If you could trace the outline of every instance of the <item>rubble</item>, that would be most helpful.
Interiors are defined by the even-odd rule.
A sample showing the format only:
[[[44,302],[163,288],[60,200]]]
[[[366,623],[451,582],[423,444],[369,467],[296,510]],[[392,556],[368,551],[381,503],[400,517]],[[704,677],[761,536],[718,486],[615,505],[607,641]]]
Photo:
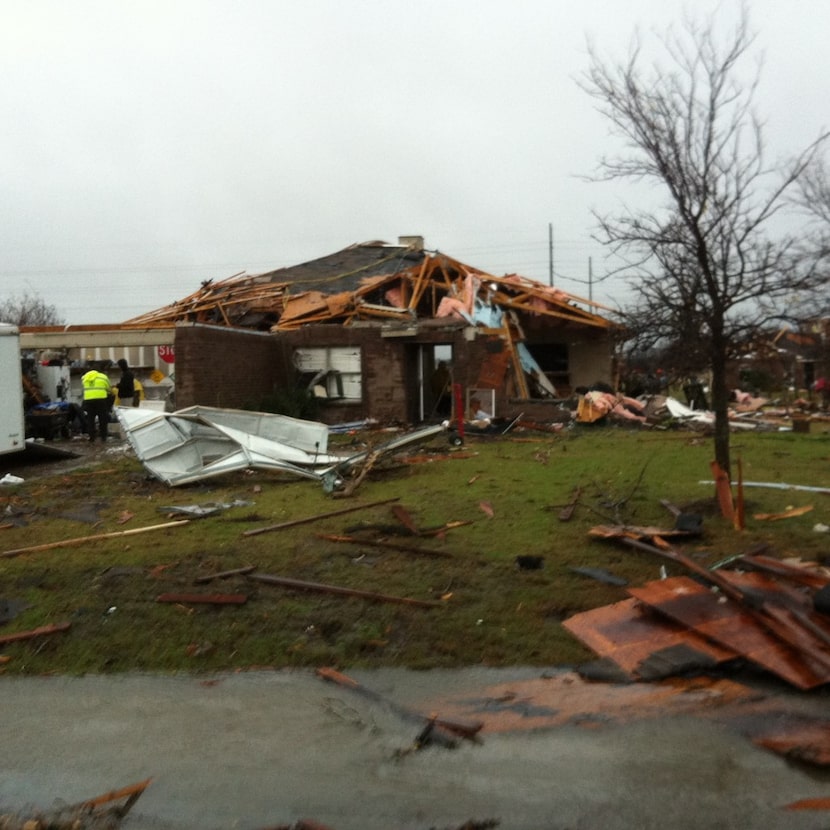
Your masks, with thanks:
[[[254,275],[237,274],[223,280],[205,282],[196,292],[174,303],[126,321],[125,327],[167,327],[179,322],[199,322],[220,325],[286,331],[311,323],[336,323],[349,326],[367,320],[408,322],[420,318],[456,318],[470,323],[477,318],[495,328],[511,325],[504,313],[509,310],[602,328],[610,328],[611,322],[580,307],[603,308],[600,304],[515,274],[498,277],[439,252],[385,246],[378,242],[351,246],[335,256],[296,266]],[[378,255],[369,263],[357,255],[367,248],[374,248]],[[483,296],[502,313],[485,312],[479,299]]]
[[[619,533],[614,536],[628,545],[675,562],[696,577],[676,576],[625,589],[633,600],[575,615],[562,624],[601,657],[609,658],[633,678],[645,679],[643,667],[649,658],[679,644],[701,656],[702,666],[720,664],[741,657],[804,691],[830,683],[830,618],[816,609],[815,596],[830,580],[828,575],[780,563],[772,558],[750,553],[730,558],[731,570],[705,568],[658,538],[660,545],[649,544],[631,534]],[[678,671],[688,669],[688,660],[684,660]]]
[[[446,424],[430,425],[391,439],[376,447],[346,456],[328,453],[328,428],[325,424],[269,413],[196,406],[170,413],[132,408],[118,408],[117,415],[129,442],[139,459],[153,476],[171,486],[179,486],[244,469],[261,469],[287,473],[321,482],[328,493],[342,488],[350,496],[363,477],[380,458],[414,443],[425,441],[446,431]],[[347,483],[345,477],[360,469],[355,481]]]

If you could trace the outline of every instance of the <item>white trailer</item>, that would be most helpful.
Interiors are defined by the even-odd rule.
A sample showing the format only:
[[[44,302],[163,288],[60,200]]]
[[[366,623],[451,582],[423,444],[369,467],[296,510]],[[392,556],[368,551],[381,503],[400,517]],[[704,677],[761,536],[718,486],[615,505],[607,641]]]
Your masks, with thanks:
[[[25,447],[25,426],[19,338],[18,328],[10,324],[0,323],[0,454],[22,451]]]

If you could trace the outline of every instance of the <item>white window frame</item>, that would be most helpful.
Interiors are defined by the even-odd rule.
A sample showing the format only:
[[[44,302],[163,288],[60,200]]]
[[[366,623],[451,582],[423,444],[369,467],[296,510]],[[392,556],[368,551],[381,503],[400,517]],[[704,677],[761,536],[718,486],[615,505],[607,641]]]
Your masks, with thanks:
[[[322,399],[343,402],[361,402],[362,396],[361,350],[359,346],[329,346],[325,347],[295,347],[293,355],[294,365],[308,380],[313,391]]]

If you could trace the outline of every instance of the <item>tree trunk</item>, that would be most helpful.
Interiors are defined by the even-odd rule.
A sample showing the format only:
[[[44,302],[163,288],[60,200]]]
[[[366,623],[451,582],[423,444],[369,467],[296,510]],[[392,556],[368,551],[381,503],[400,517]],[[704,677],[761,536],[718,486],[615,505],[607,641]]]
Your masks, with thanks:
[[[726,344],[722,336],[715,334],[712,339],[711,363],[712,375],[712,386],[711,390],[712,406],[715,418],[714,437],[715,459],[719,465],[730,477],[730,432],[728,416],[729,392],[727,381],[727,349]]]

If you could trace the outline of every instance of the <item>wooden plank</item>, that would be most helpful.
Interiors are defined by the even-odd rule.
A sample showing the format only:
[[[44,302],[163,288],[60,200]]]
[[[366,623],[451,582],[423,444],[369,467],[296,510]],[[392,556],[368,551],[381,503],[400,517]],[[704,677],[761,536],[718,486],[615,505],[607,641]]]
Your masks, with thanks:
[[[434,557],[451,558],[452,554],[450,552],[436,549],[430,549],[411,545],[407,545],[391,542],[379,540],[370,540],[352,536],[331,534],[317,534],[317,537],[323,540],[341,543],[348,543],[398,551],[414,554]]]
[[[252,565],[201,576],[194,579],[194,584],[204,584],[212,581],[216,579],[225,579],[237,575],[245,575],[256,570],[255,566]]]
[[[721,602],[719,596],[689,577],[675,577],[650,583],[644,587],[627,589],[628,593],[657,612],[694,631],[705,638],[739,654],[802,690],[815,688],[830,681],[830,669],[810,662],[761,626],[751,614],[733,602]]]
[[[622,601],[575,615],[565,620],[562,625],[584,644],[599,656],[610,659],[631,676],[636,676],[638,666],[655,653],[680,644],[687,645],[700,653],[708,655],[716,663],[722,663],[735,658],[737,654],[727,647],[711,642],[693,630],[644,612],[638,600],[633,597]]]
[[[435,267],[435,262],[431,256],[425,256],[417,276],[412,283],[412,291],[408,306],[409,310],[415,310],[421,299],[427,283],[428,276]]]
[[[114,790],[88,800],[82,802],[77,806],[85,808],[92,809],[107,803],[124,798],[128,798],[131,805],[138,796],[142,794],[152,781],[152,778],[148,778],[140,782]],[[125,812],[120,815],[125,815]]]
[[[663,547],[656,547],[635,539],[623,537],[622,541],[630,546],[653,553],[677,563],[700,578],[711,587],[716,588],[754,621],[761,630],[792,649],[804,664],[830,680],[830,631],[822,614],[811,615],[804,610],[804,606],[792,601],[793,591],[788,595],[780,589],[759,592],[756,585],[750,590],[740,583],[753,575],[741,576],[737,574],[727,575],[718,571],[709,570],[665,542]],[[781,604],[782,597],[774,593],[783,594],[785,601]]]
[[[157,595],[156,602],[162,603],[201,604],[232,605],[240,605],[245,604],[248,600],[248,596],[244,594],[201,594],[179,593],[170,592]]]
[[[297,519],[290,520],[261,528],[251,529],[242,533],[244,537],[252,536],[296,526],[317,521],[321,519],[337,516],[360,510],[383,505],[400,500],[398,496],[387,499],[353,506]]]
[[[404,506],[398,504],[394,504],[391,509],[394,516],[412,535],[416,536],[420,535],[419,531],[410,513]]]
[[[248,574],[248,579],[291,589],[359,598],[375,601],[429,608],[441,607],[444,603],[437,601],[428,601],[389,595],[321,583],[312,582],[285,577],[258,573]]]
[[[31,630],[0,636],[0,645],[16,642],[67,631],[71,627],[71,623],[67,622],[52,624],[45,625]]]
[[[0,558],[10,558],[25,554],[65,547],[75,546],[95,541],[127,536],[157,530],[182,526],[188,524],[189,520],[178,520],[150,526],[89,536],[73,538],[29,547],[10,550],[0,553]]]

